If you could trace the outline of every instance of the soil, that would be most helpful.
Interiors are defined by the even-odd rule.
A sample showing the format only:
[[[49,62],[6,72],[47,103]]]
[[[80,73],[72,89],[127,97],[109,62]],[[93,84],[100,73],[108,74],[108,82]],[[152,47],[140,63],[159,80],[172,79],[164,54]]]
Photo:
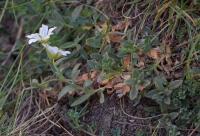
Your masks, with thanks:
[[[98,136],[101,133],[105,135],[106,136],[110,136],[115,134],[113,133],[117,131],[122,135],[131,136],[135,134],[138,129],[143,128],[143,131],[147,131],[148,133],[148,127],[151,123],[150,121],[136,120],[134,120],[123,113],[122,108],[122,104],[126,113],[132,116],[136,116],[141,117],[144,115],[144,110],[142,106],[140,105],[133,107],[134,103],[126,99],[120,100],[114,97],[109,97],[111,98],[107,98],[103,104],[101,104],[97,101],[98,102],[93,101],[89,109],[90,112],[87,114],[84,120],[88,123],[94,122],[97,123],[98,132]],[[131,124],[130,120],[132,120]],[[124,102],[121,101],[125,100],[124,101]]]
[[[135,102],[130,100],[127,96],[120,99],[114,95],[105,97],[105,101],[102,105],[98,100],[98,96],[94,95],[89,101],[86,109],[87,113],[80,118],[80,125],[82,125],[81,129],[73,129],[70,125],[72,122],[67,114],[67,112],[71,109],[67,98],[63,98],[63,100],[56,103],[56,98],[50,96],[53,94],[45,94],[50,97],[51,97],[52,101],[47,105],[51,110],[48,112],[44,113],[44,111],[49,111],[44,107],[44,98],[34,93],[32,98],[28,97],[27,101],[25,101],[23,105],[19,114],[17,122],[17,126],[21,127],[25,135],[32,136],[38,135],[51,136],[149,136],[153,134],[157,136],[166,136],[166,129],[162,128],[162,126],[157,126],[158,122],[161,116],[155,116],[160,114],[159,109],[155,107],[159,107],[156,103],[151,100],[143,97],[137,105]],[[82,104],[77,110],[77,111],[81,109],[86,103]],[[94,126],[91,132],[88,126]],[[191,134],[186,132],[182,135],[186,135]],[[38,117],[34,116],[37,112]],[[194,136],[196,136],[199,134],[194,133]],[[41,103],[43,105],[37,105]],[[29,124],[26,123],[28,120]],[[41,115],[41,110],[43,111]],[[154,118],[147,118],[152,117]]]
[[[153,126],[154,120],[150,119],[145,119],[141,117],[149,117],[149,112],[145,111],[145,107],[154,106],[156,106],[154,102],[148,99],[142,99],[139,105],[134,106],[134,102],[129,99],[130,98],[125,97],[121,99],[120,99],[115,96],[109,96],[105,98],[105,102],[102,104],[96,99],[93,98],[92,97],[87,109],[88,113],[83,117],[82,118],[82,123],[92,126],[92,124],[95,124],[96,128],[95,134],[93,135],[102,136],[124,136],[147,135],[151,135],[154,127]],[[68,129],[66,130],[71,130],[68,126],[68,121],[67,116],[63,117],[63,113],[67,113],[67,105],[66,105],[59,109],[63,111],[61,111],[60,114],[62,117],[63,123]],[[76,136],[88,136],[88,134],[74,132],[73,130],[70,132]],[[158,132],[162,131],[160,128]],[[157,120],[158,118],[154,119]],[[153,112],[156,113],[156,111]]]

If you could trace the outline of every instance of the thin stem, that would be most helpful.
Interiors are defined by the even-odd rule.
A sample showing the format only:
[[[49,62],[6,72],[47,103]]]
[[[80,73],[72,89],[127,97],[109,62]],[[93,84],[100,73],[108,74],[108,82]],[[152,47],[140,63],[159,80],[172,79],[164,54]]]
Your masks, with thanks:
[[[64,82],[68,82],[68,80],[64,77],[62,73],[56,65],[55,62],[54,58],[52,61],[53,70],[52,68],[53,71],[60,80]]]
[[[1,22],[3,17],[8,4],[9,0],[6,0],[5,5],[4,3],[4,7],[0,16],[0,24]]]

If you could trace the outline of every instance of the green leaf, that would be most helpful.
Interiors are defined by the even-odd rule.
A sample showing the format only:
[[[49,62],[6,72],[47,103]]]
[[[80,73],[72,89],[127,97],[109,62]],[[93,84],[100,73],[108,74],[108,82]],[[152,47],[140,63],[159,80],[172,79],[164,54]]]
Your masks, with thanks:
[[[100,36],[95,36],[90,38],[89,37],[86,41],[86,44],[91,47],[96,48],[100,48],[101,47],[101,43],[102,39]]]
[[[168,96],[170,96],[172,92],[173,91],[167,88],[165,88],[163,93]]]
[[[76,64],[73,69],[71,75],[72,80],[75,81],[75,80],[78,76],[80,72],[79,68],[81,64],[79,63],[80,64]]]
[[[71,104],[72,107],[76,106],[83,103],[84,102],[89,99],[89,97],[93,94],[86,94],[80,97]]]
[[[142,47],[144,52],[147,53],[152,47],[152,42],[151,41],[153,37],[149,36],[148,36],[144,37],[143,41],[144,39],[144,44],[142,44],[143,46]]]
[[[72,16],[72,20],[73,22],[79,17],[81,12],[83,8],[83,5],[79,5],[81,6],[76,7],[73,11],[71,15]]]
[[[173,113],[169,113],[170,118],[173,120],[177,118],[180,113],[178,112],[171,112]]]
[[[65,21],[66,20],[64,20],[62,15],[56,10],[53,10],[50,17],[48,19],[48,23],[53,25],[54,26],[58,26],[62,28],[65,24],[66,26]]]
[[[154,83],[157,89],[162,91],[163,89],[164,91],[164,83],[165,85],[167,81],[166,80],[166,79],[160,76],[154,78]]]
[[[137,51],[136,45],[131,41],[127,40],[127,41],[122,42],[122,47],[121,45],[120,51],[122,54],[133,53]]]
[[[133,100],[137,98],[139,91],[138,90],[138,86],[136,85],[137,86],[133,87],[129,94],[130,99]]]
[[[172,89],[176,89],[182,85],[183,81],[184,80],[173,80],[175,81],[171,81],[168,86],[170,88],[168,89],[174,90]]]
[[[6,101],[6,97],[2,97],[4,98],[0,98],[0,112],[2,110]]]
[[[0,112],[2,110],[7,99],[5,92],[0,92]]]
[[[171,101],[170,97],[165,97],[164,99],[164,103],[168,105],[172,102]]]
[[[145,97],[147,97],[154,100],[159,103],[161,103],[163,101],[162,96],[158,90],[152,90],[148,92],[145,94]]]
[[[86,80],[83,85],[84,88],[87,88],[91,86],[93,82],[94,81],[88,80]]]
[[[77,43],[73,42],[67,42],[63,44],[59,47],[62,47],[64,49],[68,49],[78,47],[82,46],[81,45]]]
[[[99,69],[100,65],[99,64],[96,60],[87,60],[87,63],[88,69]]]
[[[76,90],[73,86],[69,85],[67,86],[65,86],[58,95],[58,100],[59,100],[68,93],[74,92]]]
[[[72,107],[76,106],[83,103],[84,102],[88,100],[91,96],[100,91],[101,92],[105,89],[100,88],[96,90],[91,90],[87,89],[85,90],[85,94],[80,97],[71,104]]]

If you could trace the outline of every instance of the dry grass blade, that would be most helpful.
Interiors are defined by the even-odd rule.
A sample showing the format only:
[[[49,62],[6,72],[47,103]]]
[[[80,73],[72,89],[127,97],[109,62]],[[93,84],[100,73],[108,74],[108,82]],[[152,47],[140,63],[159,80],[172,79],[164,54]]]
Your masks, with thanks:
[[[12,135],[18,133],[23,130],[24,132],[30,128],[32,126],[33,126],[39,122],[42,122],[47,119],[43,118],[40,118],[46,114],[51,113],[52,111],[56,106],[56,104],[52,106],[52,107],[44,109],[46,110],[41,113],[41,111],[37,111],[32,117],[25,121],[20,123],[20,124],[9,133],[9,135]]]
[[[15,42],[12,48],[5,59],[2,63],[1,65],[3,66],[6,65],[7,62],[11,56],[15,49],[17,45],[17,42],[20,40],[23,30],[24,21],[23,18],[21,18],[19,27],[16,37]]]

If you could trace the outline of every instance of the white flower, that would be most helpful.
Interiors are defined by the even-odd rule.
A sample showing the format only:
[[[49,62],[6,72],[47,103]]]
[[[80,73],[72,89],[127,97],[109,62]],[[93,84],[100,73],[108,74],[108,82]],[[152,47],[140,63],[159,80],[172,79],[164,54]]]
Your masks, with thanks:
[[[71,52],[69,51],[64,51],[60,49],[59,48],[54,46],[46,45],[45,47],[49,58],[53,59],[57,59],[63,56],[68,56],[66,55],[71,54]]]
[[[39,42],[40,42],[44,45],[46,45],[48,40],[53,33],[53,32],[56,28],[57,27],[53,27],[49,29],[48,30],[48,26],[43,24],[42,25],[39,30],[39,33],[36,33],[25,36],[30,39],[29,40],[28,43],[30,44],[38,41]]]

